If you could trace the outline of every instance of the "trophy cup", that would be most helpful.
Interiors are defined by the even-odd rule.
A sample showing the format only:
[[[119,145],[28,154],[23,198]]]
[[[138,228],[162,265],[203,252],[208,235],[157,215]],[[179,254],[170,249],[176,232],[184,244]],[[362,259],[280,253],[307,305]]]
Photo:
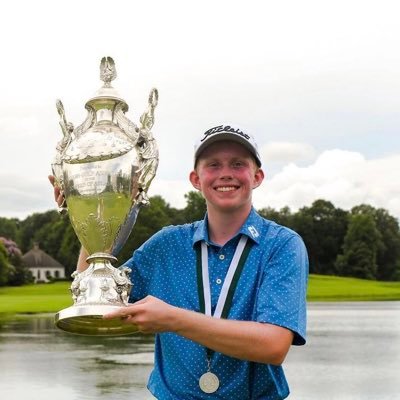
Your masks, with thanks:
[[[100,64],[100,75],[103,85],[93,97],[85,105],[88,114],[84,122],[76,128],[67,120],[62,102],[57,100],[57,105],[63,137],[57,145],[55,158],[52,164],[55,183],[64,193],[66,204],[59,208],[60,213],[68,211],[70,221],[81,244],[89,254],[87,260],[89,267],[83,272],[75,272],[71,275],[74,279],[71,286],[73,305],[58,312],[55,317],[55,323],[58,328],[71,333],[86,335],[116,335],[129,334],[138,330],[136,326],[123,323],[119,320],[104,320],[101,316],[120,307],[126,307],[132,285],[129,278],[130,269],[126,267],[115,268],[112,264],[117,261],[116,256],[126,241],[135,223],[140,208],[148,203],[147,191],[158,167],[158,148],[151,132],[154,121],[154,111],[158,101],[158,93],[156,89],[151,90],[148,102],[148,108],[140,118],[140,127],[124,116],[129,107],[110,83],[117,77],[114,60],[110,57],[104,57]]]

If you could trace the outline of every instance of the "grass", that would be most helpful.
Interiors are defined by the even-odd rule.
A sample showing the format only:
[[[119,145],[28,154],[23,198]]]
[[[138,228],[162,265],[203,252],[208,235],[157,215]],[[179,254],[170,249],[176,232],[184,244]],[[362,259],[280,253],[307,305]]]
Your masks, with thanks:
[[[48,313],[56,312],[73,304],[69,289],[70,283],[68,282],[55,282],[57,283],[45,284],[35,284],[18,287],[4,287],[0,288],[0,313]]]
[[[365,301],[400,300],[400,282],[385,282],[332,276],[314,275],[310,275],[308,291],[308,301]]]
[[[308,291],[308,301],[365,301],[400,300],[400,282],[382,282],[332,276],[310,275]],[[0,288],[0,314],[37,313],[54,313],[73,304],[69,289],[70,282],[56,282],[58,283],[30,285],[19,287],[4,287]]]

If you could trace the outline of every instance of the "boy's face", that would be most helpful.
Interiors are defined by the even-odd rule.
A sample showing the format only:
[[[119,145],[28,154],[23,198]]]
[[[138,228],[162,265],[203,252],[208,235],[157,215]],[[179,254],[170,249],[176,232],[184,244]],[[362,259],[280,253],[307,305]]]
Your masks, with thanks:
[[[263,171],[257,167],[254,159],[248,150],[238,143],[229,141],[223,141],[212,144],[201,153],[197,162],[195,170],[190,173],[190,181],[195,188],[201,191],[207,202],[208,207],[212,207],[223,212],[241,209],[248,211],[251,207],[252,195],[252,190],[256,187],[260,185],[264,177]]]

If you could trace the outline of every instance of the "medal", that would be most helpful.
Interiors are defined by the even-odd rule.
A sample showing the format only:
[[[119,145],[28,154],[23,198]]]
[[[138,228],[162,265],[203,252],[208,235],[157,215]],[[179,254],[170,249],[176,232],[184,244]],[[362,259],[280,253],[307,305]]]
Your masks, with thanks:
[[[227,318],[231,306],[234,293],[241,273],[250,250],[251,243],[247,243],[247,237],[243,234],[237,246],[223,283],[214,313],[211,312],[211,298],[208,265],[208,252],[206,243],[203,241],[200,248],[197,249],[197,277],[200,311],[206,315],[216,318]],[[199,386],[202,391],[209,394],[216,392],[220,386],[220,382],[218,376],[211,372],[211,362],[213,351],[206,347],[207,365],[208,365],[207,372],[202,375],[199,380]]]
[[[216,392],[219,387],[220,383],[218,378],[214,373],[210,372],[206,372],[200,377],[199,382],[200,389],[205,393],[212,393]]]

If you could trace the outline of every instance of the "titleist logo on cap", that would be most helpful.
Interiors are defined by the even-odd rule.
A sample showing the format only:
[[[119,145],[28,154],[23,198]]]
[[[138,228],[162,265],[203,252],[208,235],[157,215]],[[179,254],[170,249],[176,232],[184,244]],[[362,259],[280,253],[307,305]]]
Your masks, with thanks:
[[[228,125],[227,126],[219,125],[208,130],[204,133],[204,137],[201,139],[201,143],[202,142],[208,138],[208,137],[217,133],[226,132],[238,134],[248,140],[250,139],[250,136],[246,134],[242,131],[240,129],[236,129]]]

